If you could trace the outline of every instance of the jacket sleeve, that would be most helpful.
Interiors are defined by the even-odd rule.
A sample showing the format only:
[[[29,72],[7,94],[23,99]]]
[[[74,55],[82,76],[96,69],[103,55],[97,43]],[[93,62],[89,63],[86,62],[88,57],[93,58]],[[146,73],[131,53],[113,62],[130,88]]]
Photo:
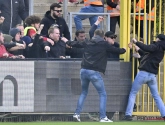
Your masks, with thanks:
[[[111,1],[113,0],[107,0],[107,5],[108,5],[113,8],[117,8],[115,7],[119,4],[115,4],[114,2]]]
[[[16,43],[15,42],[11,42],[9,43],[4,43],[5,48],[8,49],[12,48],[12,47],[16,46]]]
[[[97,28],[97,25],[93,24],[89,31],[90,40],[94,35],[94,33]]]
[[[69,41],[70,39],[70,34],[68,26],[66,23],[65,19],[64,21],[64,27],[65,29],[63,33],[64,37],[68,39]]]
[[[67,41],[66,44],[72,47],[83,48],[84,48],[86,44],[85,41]]]
[[[109,52],[120,54],[123,54],[127,51],[123,48],[117,48],[107,43],[106,45],[108,53]]]
[[[159,49],[157,45],[155,44],[145,45],[145,44],[140,42],[136,42],[136,45],[142,50],[146,52],[153,52],[157,50],[158,49]]]
[[[25,10],[25,5],[23,0],[18,1],[20,2],[19,5],[19,12],[18,12],[20,17],[21,17],[22,20],[25,20],[28,15],[27,14]]]

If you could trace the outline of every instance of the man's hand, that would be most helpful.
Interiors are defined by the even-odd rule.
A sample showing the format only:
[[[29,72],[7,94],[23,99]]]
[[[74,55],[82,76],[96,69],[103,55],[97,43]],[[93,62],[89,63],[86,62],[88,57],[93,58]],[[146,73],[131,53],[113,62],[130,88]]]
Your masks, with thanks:
[[[131,41],[128,45],[128,46],[131,50],[133,47],[133,43]]]
[[[61,40],[65,42],[65,43],[69,40],[64,37],[61,37]]]
[[[49,46],[45,46],[44,50],[45,48],[45,51],[50,51],[50,47]]]
[[[26,44],[25,46],[25,44],[16,43],[16,46],[20,47],[18,48],[21,49],[25,49]]]
[[[117,4],[116,9],[120,11],[120,5],[118,5]]]
[[[0,19],[0,24],[2,24],[4,22],[5,18],[1,16]]]
[[[98,18],[96,22],[95,21],[95,25],[97,25],[101,23],[104,19],[102,16],[98,16]]]
[[[54,45],[54,41],[48,38],[47,37],[47,42],[48,42],[53,46]]]
[[[8,58],[9,56],[9,54],[7,53],[5,53],[4,52],[3,57]]]
[[[135,45],[137,41],[135,38],[134,39],[133,37],[132,41]]]

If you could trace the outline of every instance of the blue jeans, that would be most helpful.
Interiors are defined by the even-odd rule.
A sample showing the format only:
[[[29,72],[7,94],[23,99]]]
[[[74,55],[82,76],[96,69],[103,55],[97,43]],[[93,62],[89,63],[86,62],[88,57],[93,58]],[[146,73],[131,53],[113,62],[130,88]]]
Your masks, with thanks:
[[[90,23],[91,27],[96,21],[98,17],[98,15],[92,16],[94,15],[76,15],[75,17],[74,15],[74,20],[76,28],[76,30],[80,30],[83,29],[82,24],[82,20],[84,20],[88,18],[89,18]],[[103,13],[104,11],[103,12],[103,7],[99,7],[89,6],[91,5],[83,7],[82,7],[79,13]]]
[[[101,74],[97,71],[85,69],[81,69],[80,71],[80,75],[81,81],[82,91],[77,104],[77,108],[75,112],[75,113],[79,115],[81,113],[84,102],[86,97],[88,93],[88,89],[90,81],[93,84],[97,91],[99,95],[100,101],[100,118],[102,118],[106,117],[106,103],[107,97],[106,92],[104,86],[104,84]]]
[[[156,75],[145,71],[139,71],[136,77],[135,78],[134,83],[132,85],[131,91],[130,93],[128,102],[125,115],[129,115],[132,116],[133,108],[137,92],[139,91],[142,85],[146,83],[148,86],[155,101],[158,108],[160,112],[162,117],[165,116],[165,107],[163,102],[158,92],[157,84],[157,80]]]

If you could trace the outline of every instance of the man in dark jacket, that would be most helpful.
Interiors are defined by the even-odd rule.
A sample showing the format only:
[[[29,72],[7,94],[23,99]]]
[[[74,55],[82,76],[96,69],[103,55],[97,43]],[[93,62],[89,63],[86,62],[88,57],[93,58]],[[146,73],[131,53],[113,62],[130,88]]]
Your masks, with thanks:
[[[50,7],[50,11],[47,11],[44,18],[41,20],[41,24],[44,24],[44,27],[41,33],[42,35],[47,36],[48,36],[48,29],[52,26],[57,26],[60,30],[60,34],[61,38],[63,36],[69,40],[70,40],[70,34],[69,29],[64,18],[60,17],[61,15],[62,9],[60,5],[56,3],[53,3]]]
[[[66,47],[66,43],[60,39],[60,30],[56,27],[50,27],[48,31],[49,37],[51,39],[55,42],[54,43],[53,45],[47,42],[44,43],[44,48],[47,52],[48,53],[48,57],[55,58],[60,58],[64,59],[65,57]]]
[[[25,11],[25,8],[23,0],[0,0],[0,10],[2,13],[2,15],[5,19],[4,23],[3,21],[2,29],[3,33],[8,34],[10,29],[13,27],[14,27],[19,23],[17,17],[18,19],[18,15],[20,16],[23,21],[27,16],[28,16]]]
[[[128,102],[125,114],[124,120],[128,120],[128,121],[132,120],[132,115],[135,99],[138,92],[142,85],[146,83],[149,87],[152,95],[160,112],[162,117],[165,119],[165,107],[163,102],[159,94],[157,86],[157,81],[156,74],[158,73],[159,65],[159,64],[162,60],[164,56],[165,44],[165,37],[163,34],[159,34],[157,37],[156,42],[153,43],[149,45],[146,45],[141,42],[139,42],[135,39],[133,39],[133,43],[137,45],[140,49],[139,51],[143,51],[146,53],[144,53],[140,62],[139,69],[139,71],[135,78],[133,85],[132,83],[132,88],[130,93]]]
[[[107,63],[108,53],[112,52],[120,54],[126,53],[124,52],[126,51],[123,47],[122,49],[113,47],[113,46],[106,41],[104,39],[104,33],[102,30],[98,29],[97,29],[94,34],[94,37],[89,41],[85,40],[87,41],[80,42],[76,41],[72,41],[62,40],[64,41],[70,46],[81,47],[85,48],[84,49],[83,59],[82,60],[80,73],[82,89],[82,92],[79,99],[78,103],[77,108],[74,115],[73,114],[73,118],[80,122],[80,114],[82,110],[83,104],[88,92],[89,83],[91,82],[99,93],[100,101],[100,122],[113,122],[106,117],[106,99],[107,97],[106,92],[104,87],[104,83],[102,78],[101,73],[105,74],[105,71]]]

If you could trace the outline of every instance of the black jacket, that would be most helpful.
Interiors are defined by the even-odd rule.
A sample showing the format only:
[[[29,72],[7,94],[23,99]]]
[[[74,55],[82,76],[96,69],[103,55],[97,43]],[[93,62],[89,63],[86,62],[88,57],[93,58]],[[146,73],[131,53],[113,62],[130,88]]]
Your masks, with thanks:
[[[61,40],[60,39],[57,43],[56,41],[54,45],[49,44],[51,43],[46,42],[45,41],[44,46],[49,46],[50,47],[50,51],[48,51],[48,57],[55,58],[60,58],[60,56],[64,56],[65,58],[66,47],[66,43]]]
[[[42,29],[41,34],[48,37],[48,30],[52,24],[57,24],[59,26],[60,32],[60,36],[62,37],[63,36],[69,40],[70,40],[70,34],[69,29],[67,25],[65,20],[63,19],[65,18],[59,17],[57,19],[53,19],[50,14],[50,11],[47,11],[44,18],[42,19],[41,24],[44,24],[44,28]]]
[[[104,73],[106,68],[108,55],[111,51],[112,52],[116,53],[121,54],[125,53],[125,49],[116,48],[109,44],[108,43],[107,41],[104,41],[104,39],[98,36],[95,36],[91,39],[93,40],[87,41],[87,40],[82,42],[81,40],[81,42],[75,41],[69,41],[66,43],[70,46],[74,46],[77,47],[84,48],[84,50],[83,59],[81,64],[81,68],[93,70],[98,71]]]
[[[18,23],[18,15],[20,16],[22,20],[26,20],[24,19],[28,16],[27,15],[25,11],[25,8],[23,0],[0,0],[0,9],[2,13],[2,15],[5,19],[4,24],[3,22],[2,29],[3,33],[8,34],[9,34],[9,32],[10,28],[15,27]]]
[[[107,4],[108,5],[113,8],[117,8],[116,7],[118,4],[114,2],[111,1],[113,0],[106,0]]]
[[[157,41],[159,42],[155,42],[149,45],[146,45],[140,42],[137,42],[136,44],[141,50],[145,51],[145,52],[140,62],[139,69],[139,70],[143,70],[151,73],[156,74],[158,73],[159,64],[162,60],[164,56],[165,45],[165,41]]]

